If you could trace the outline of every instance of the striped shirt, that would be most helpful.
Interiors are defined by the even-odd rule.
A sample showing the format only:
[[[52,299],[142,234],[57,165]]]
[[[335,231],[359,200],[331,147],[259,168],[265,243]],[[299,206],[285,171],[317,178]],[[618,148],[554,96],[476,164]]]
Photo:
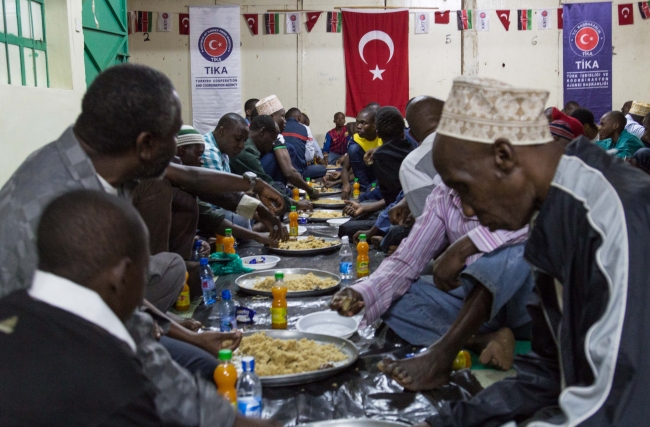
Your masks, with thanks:
[[[203,167],[213,169],[218,171],[230,173],[229,156],[220,152],[215,139],[213,133],[209,133],[202,136],[205,142],[205,149],[202,158],[204,162]]]
[[[359,281],[351,287],[362,295],[366,310],[363,323],[370,324],[386,312],[393,302],[407,292],[413,282],[419,278],[421,272],[429,261],[440,254],[450,245],[467,235],[480,252],[466,259],[467,266],[475,261],[484,253],[490,252],[505,244],[521,243],[527,239],[528,226],[516,231],[497,230],[493,232],[481,225],[476,217],[468,218],[463,214],[459,195],[444,184],[439,184],[429,195],[422,215],[418,217],[408,237],[403,240],[394,254],[382,262],[380,266],[368,279]]]

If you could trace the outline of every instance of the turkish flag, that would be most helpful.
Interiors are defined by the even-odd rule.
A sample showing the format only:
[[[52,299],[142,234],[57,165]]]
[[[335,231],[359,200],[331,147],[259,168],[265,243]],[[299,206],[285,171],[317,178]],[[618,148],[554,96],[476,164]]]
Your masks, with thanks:
[[[409,11],[405,10],[372,13],[343,10],[343,29],[346,72],[346,116],[355,117],[369,102],[377,102],[383,106],[394,106],[404,114],[409,95],[409,70],[408,53]]]
[[[180,13],[179,16],[179,34],[182,35],[189,35],[190,31],[190,23],[189,14]]]
[[[247,24],[253,35],[258,35],[258,14],[245,14],[243,15],[247,23]]]
[[[306,27],[308,32],[311,32],[313,28],[317,22],[322,12],[307,12],[307,18]]]
[[[496,10],[497,15],[499,18],[506,31],[509,31],[510,21],[509,19],[510,15],[510,10]]]
[[[450,12],[448,9],[447,11],[443,11],[437,12],[434,13],[434,23],[437,24],[449,24],[450,22]]]
[[[634,24],[633,5],[632,3],[628,4],[618,4],[618,13],[619,25],[630,25]]]
[[[563,8],[559,8],[557,9],[558,19],[558,29],[563,29],[563,13],[564,9]]]

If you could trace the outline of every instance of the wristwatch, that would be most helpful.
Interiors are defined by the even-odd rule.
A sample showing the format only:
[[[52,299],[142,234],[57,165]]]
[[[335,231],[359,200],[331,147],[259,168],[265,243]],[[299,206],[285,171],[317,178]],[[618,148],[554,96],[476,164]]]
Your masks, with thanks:
[[[250,193],[252,193],[256,185],[257,181],[257,176],[255,173],[248,171],[243,174],[243,178],[247,179],[249,181],[250,185],[248,191]]]

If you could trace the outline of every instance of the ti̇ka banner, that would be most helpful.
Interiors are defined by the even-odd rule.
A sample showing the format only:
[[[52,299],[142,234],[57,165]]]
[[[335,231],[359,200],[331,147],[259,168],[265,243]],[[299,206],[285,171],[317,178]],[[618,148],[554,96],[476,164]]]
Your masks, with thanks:
[[[404,114],[406,104],[408,100],[409,78],[408,46],[409,10],[360,12],[344,8],[342,12],[346,78],[346,116],[355,117],[369,102],[377,102],[383,106],[395,106]]]
[[[563,14],[563,55],[564,77],[564,102],[575,101],[580,105],[588,106],[598,121],[602,115],[612,109],[612,4],[609,2],[599,3],[565,4]]]
[[[241,113],[241,65],[240,42],[240,6],[222,6],[190,7],[190,37],[193,126],[203,134],[212,132],[223,115],[230,112]]]

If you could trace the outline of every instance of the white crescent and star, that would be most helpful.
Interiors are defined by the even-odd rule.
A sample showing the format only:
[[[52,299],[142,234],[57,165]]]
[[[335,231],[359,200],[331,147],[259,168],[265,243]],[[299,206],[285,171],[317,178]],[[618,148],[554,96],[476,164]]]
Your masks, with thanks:
[[[505,13],[498,16],[505,18],[506,19],[508,19],[508,15],[506,15]]]
[[[247,21],[249,23],[249,27],[251,27],[251,29],[254,24],[255,24],[255,20],[252,18],[248,18]]]
[[[628,15],[629,17],[630,11],[631,10],[627,7],[624,7],[621,12],[622,12],[623,17],[625,17],[625,19]]]
[[[587,34],[583,34],[580,38],[580,43],[582,44],[586,44],[589,42],[584,40],[586,36],[587,38],[588,36]]]
[[[392,39],[386,32],[374,30],[367,33],[360,39],[359,44],[359,52],[360,56],[364,63],[368,64],[364,56],[364,49],[367,43],[374,40],[378,40],[384,42],[388,46],[389,50],[389,58],[387,62],[390,62],[394,54],[394,44]],[[383,80],[382,74],[387,70],[378,68],[380,67],[377,64],[374,70],[369,70],[373,75],[373,81],[377,79]]]
[[[189,18],[185,17],[187,18],[183,18],[181,22],[184,26],[187,26],[189,23]],[[188,24],[185,23],[187,20]]]

